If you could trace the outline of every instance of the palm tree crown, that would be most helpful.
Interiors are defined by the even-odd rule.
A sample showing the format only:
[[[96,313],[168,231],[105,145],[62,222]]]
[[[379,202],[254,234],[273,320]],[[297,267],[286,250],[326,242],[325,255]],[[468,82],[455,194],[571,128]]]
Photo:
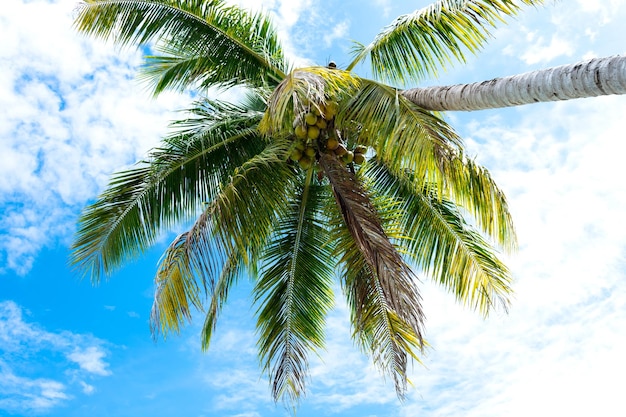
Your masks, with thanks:
[[[160,233],[180,224],[192,223],[188,230],[176,237],[164,253],[156,274],[152,322],[154,333],[177,332],[197,308],[206,312],[201,345],[208,349],[220,311],[237,280],[245,276],[253,279],[260,361],[270,380],[274,399],[297,400],[305,390],[309,354],[324,345],[324,319],[333,305],[333,286],[337,278],[350,308],[354,340],[393,381],[400,398],[406,392],[408,361],[419,359],[424,346],[424,316],[415,270],[431,277],[453,293],[459,301],[486,314],[496,305],[508,306],[511,276],[496,254],[496,248],[507,251],[515,247],[515,236],[505,197],[486,170],[465,156],[461,139],[439,114],[422,109],[390,84],[420,80],[484,45],[491,27],[524,4],[533,5],[541,1],[440,0],[428,7],[397,19],[368,45],[355,45],[354,60],[345,70],[323,66],[292,68],[267,17],[246,11],[220,0],[82,0],[75,21],[78,31],[124,44],[153,44],[157,55],[148,57],[142,75],[153,84],[155,95],[167,89],[197,89],[201,95],[158,147],[131,169],[115,174],[104,192],[82,213],[70,261],[95,282],[152,245]],[[202,96],[209,87],[235,87],[245,90],[245,98],[234,104]],[[359,77],[352,69],[363,60],[370,60],[376,80]]]

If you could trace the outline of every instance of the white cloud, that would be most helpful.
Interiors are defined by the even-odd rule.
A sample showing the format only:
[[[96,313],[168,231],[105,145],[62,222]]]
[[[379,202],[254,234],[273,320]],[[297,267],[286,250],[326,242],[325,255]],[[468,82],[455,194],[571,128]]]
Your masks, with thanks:
[[[508,196],[519,233],[520,251],[506,259],[515,277],[515,295],[510,315],[497,314],[486,321],[454,304],[452,297],[431,285],[426,286],[424,296],[427,318],[427,336],[433,348],[427,358],[427,369],[416,369],[413,379],[418,388],[400,411],[401,416],[425,415],[450,416],[600,415],[617,416],[621,411],[619,389],[613,381],[626,370],[622,352],[626,347],[623,329],[626,324],[626,263],[626,232],[622,220],[626,214],[626,184],[623,180],[621,142],[626,126],[624,97],[606,97],[572,102],[532,106],[508,111],[483,112],[461,118],[474,120],[463,128],[470,153],[487,166]]]
[[[325,33],[323,37],[326,47],[330,47],[335,40],[345,38],[348,32],[349,26],[349,21],[343,21],[335,24],[329,32]]]
[[[546,40],[542,37],[539,37],[534,43],[533,47],[527,50],[522,56],[522,58],[526,64],[531,65],[538,63],[544,63],[549,62],[558,57],[563,55],[566,56],[571,56],[574,48],[572,44],[566,40],[553,36],[547,44]]]
[[[44,412],[54,407],[59,405],[65,400],[70,398],[66,392],[67,388],[64,384],[53,380],[42,378],[27,378],[16,376],[7,364],[0,360],[0,409],[11,413],[34,412]]]
[[[0,386],[0,410],[12,412],[47,410],[71,399],[74,379],[90,375],[105,376],[111,374],[105,361],[106,353],[101,346],[103,342],[90,336],[65,332],[50,332],[33,323],[26,322],[22,308],[12,301],[0,302]],[[95,387],[80,381],[83,392],[88,394],[94,391]],[[44,378],[40,377],[42,373],[53,376]],[[60,358],[59,355],[68,359],[68,363]]]
[[[90,346],[85,349],[76,348],[76,349],[67,355],[67,358],[73,362],[77,363],[81,369],[93,374],[104,376],[110,375],[111,373],[107,368],[108,364],[102,360],[107,354],[100,348],[96,346]]]
[[[81,381],[79,382],[82,388],[83,393],[90,395],[94,393],[96,389],[95,388],[94,386],[84,382],[85,381]]]
[[[182,107],[185,100],[172,93],[152,101],[135,79],[136,68],[140,63],[140,52],[118,50],[101,42],[88,41],[73,31],[71,14],[76,4],[75,0],[31,1],[7,0],[0,12],[0,39],[0,108],[12,110],[0,114],[0,149],[4,161],[0,168],[0,227],[9,238],[0,241],[0,273],[12,270],[22,275],[29,271],[37,252],[44,246],[71,236],[78,212],[88,199],[92,199],[107,181],[111,172],[133,163],[157,143],[173,116],[172,111]],[[62,51],[49,45],[63,45]]]
[[[320,353],[320,357],[313,356],[311,363],[311,401],[320,409],[332,410],[335,414],[359,406],[377,404],[384,404],[395,405],[397,401],[392,381],[385,382],[383,375],[372,364],[371,360],[360,352],[358,348],[350,338],[352,331],[348,321],[349,313],[345,302],[341,299],[342,293],[340,289],[336,289],[337,305],[328,318],[327,327],[327,341],[325,350]]]
[[[374,0],[374,4],[375,4],[382,9],[382,13],[385,18],[390,16],[391,6],[391,1],[389,0]]]

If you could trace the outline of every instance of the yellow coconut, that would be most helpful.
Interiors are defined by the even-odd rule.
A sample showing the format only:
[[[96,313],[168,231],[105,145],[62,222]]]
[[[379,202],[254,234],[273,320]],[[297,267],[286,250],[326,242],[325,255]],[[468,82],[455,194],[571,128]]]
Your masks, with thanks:
[[[313,162],[311,158],[304,156],[299,161],[301,168],[306,170],[310,168],[311,167]]]
[[[309,125],[315,125],[317,122],[318,117],[314,114],[314,113],[310,112],[305,115],[305,122]]]
[[[305,139],[307,136],[307,127],[303,125],[299,125],[295,127],[295,134],[297,138],[301,139]]]
[[[363,145],[359,145],[355,147],[354,152],[356,154],[365,154],[367,151],[367,147]]]
[[[306,156],[313,157],[316,153],[316,152],[315,148],[311,147],[307,147],[305,150],[305,152]]]
[[[337,114],[338,110],[338,103],[334,101],[330,101],[326,103],[325,110],[324,114],[326,119],[329,120],[331,119]]]
[[[316,125],[317,127],[321,129],[325,129],[327,126],[327,122],[322,118],[318,118]]]
[[[320,133],[320,129],[316,126],[312,125],[313,126],[309,126],[307,131],[307,135],[309,139],[313,140],[318,138]]]

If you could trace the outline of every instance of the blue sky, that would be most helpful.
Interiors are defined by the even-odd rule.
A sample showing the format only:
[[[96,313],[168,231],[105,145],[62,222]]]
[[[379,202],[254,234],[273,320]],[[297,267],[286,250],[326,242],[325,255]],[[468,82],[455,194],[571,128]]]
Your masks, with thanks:
[[[166,94],[154,100],[135,77],[142,53],[81,37],[71,30],[71,14],[77,0],[4,0],[0,13],[0,312],[0,416],[205,416],[260,417],[288,415],[287,410],[271,401],[268,384],[257,365],[254,336],[254,310],[250,307],[249,284],[243,281],[223,315],[209,353],[201,353],[199,339],[200,316],[180,334],[153,342],[148,324],[156,262],[172,235],[166,235],[151,251],[94,287],[67,268],[68,249],[79,211],[103,189],[111,173],[133,163],[158,143],[168,124],[190,100],[186,95]],[[469,153],[488,169],[508,195],[519,235],[520,250],[506,259],[515,277],[515,295],[510,313],[497,313],[486,319],[456,304],[452,296],[422,277],[429,349],[424,366],[415,365],[411,373],[413,384],[404,403],[399,403],[392,389],[351,343],[346,311],[339,298],[329,320],[327,349],[311,361],[311,387],[299,410],[298,416],[432,416],[623,415],[621,378],[626,372],[626,185],[623,172],[626,96],[524,106],[519,108],[445,115],[465,139]],[[624,52],[626,0],[568,0],[529,9],[498,31],[482,53],[425,84],[444,84],[475,81]],[[291,57],[301,63],[349,62],[350,39],[367,42],[396,16],[430,4],[425,1],[385,1],[249,0],[240,3],[273,12]]]

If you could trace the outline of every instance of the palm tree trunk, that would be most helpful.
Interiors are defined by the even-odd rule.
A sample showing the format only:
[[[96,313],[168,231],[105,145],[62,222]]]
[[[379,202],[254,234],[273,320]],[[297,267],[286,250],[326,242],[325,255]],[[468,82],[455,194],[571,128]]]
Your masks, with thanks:
[[[556,101],[616,94],[626,94],[626,55],[592,59],[575,64],[565,65],[477,83],[409,89],[402,92],[404,96],[424,109],[438,111],[468,111],[508,107],[540,102]]]

